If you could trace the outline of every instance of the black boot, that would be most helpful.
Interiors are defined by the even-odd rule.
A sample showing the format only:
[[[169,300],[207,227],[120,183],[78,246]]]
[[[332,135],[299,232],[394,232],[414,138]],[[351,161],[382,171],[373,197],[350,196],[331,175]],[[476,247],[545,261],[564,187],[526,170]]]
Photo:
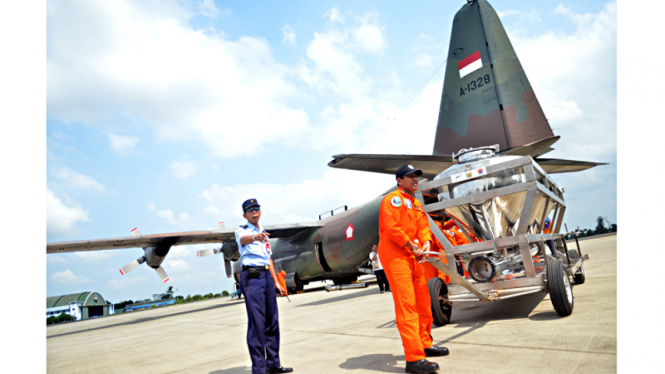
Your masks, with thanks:
[[[445,347],[438,347],[432,346],[432,347],[424,349],[424,351],[427,357],[447,356],[449,354],[449,350]]]
[[[428,361],[425,359],[420,360],[411,362],[407,361],[405,372],[408,373],[416,373],[421,374],[434,373],[439,370],[439,364]]]

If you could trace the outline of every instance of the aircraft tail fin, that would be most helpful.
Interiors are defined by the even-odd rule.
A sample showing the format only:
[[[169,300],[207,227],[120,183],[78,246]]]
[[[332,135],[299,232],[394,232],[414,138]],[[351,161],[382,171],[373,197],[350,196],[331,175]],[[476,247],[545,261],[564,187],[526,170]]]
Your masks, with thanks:
[[[486,0],[474,0],[464,5],[454,17],[433,153],[435,155],[449,155],[463,148],[475,147],[499,144],[501,151],[530,144],[555,137],[501,22],[496,12]]]

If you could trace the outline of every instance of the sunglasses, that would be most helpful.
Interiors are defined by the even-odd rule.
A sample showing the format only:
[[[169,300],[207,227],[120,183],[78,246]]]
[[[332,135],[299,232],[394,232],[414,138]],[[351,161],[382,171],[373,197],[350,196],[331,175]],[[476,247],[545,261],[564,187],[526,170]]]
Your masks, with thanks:
[[[251,207],[249,208],[245,211],[246,213],[251,212],[258,212],[260,211],[260,207]]]

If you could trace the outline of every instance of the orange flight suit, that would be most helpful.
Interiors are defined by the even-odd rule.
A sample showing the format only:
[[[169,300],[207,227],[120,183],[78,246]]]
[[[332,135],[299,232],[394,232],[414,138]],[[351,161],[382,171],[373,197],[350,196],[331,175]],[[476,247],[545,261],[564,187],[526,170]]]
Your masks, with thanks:
[[[431,241],[431,236],[429,228],[421,203],[403,190],[399,189],[384,196],[380,207],[379,220],[379,240],[378,251],[385,272],[390,284],[395,307],[396,324],[400,334],[405,353],[405,361],[416,361],[427,358],[423,349],[432,347],[431,329],[432,323],[431,304],[425,276],[423,270],[423,266],[417,264],[417,260],[411,251],[405,247],[409,240],[413,241],[418,240],[420,246],[427,241]]]
[[[286,272],[282,270],[277,272],[276,275],[278,279],[279,284],[282,285],[282,286],[286,293],[287,291],[285,280]]]
[[[429,263],[423,263],[422,265],[424,269],[426,280],[428,280],[434,277],[440,277],[446,284],[450,284],[450,279],[448,276],[441,272]],[[447,264],[447,259],[445,256],[445,251],[443,246],[438,240],[432,232],[431,236],[433,240],[432,243],[431,250],[444,254],[441,260],[444,264]],[[443,225],[438,221],[434,221],[438,228],[442,231],[444,235],[454,247],[456,243],[454,236],[446,230],[443,229]]]

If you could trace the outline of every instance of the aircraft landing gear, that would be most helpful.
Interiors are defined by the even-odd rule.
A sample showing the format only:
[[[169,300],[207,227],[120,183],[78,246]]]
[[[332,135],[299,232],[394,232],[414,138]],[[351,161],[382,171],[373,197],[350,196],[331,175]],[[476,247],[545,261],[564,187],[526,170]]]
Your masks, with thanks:
[[[341,285],[350,284],[353,282],[357,281],[357,276],[352,276],[350,277],[349,277],[333,279],[333,284],[337,286],[337,285]]]
[[[303,291],[304,287],[304,282],[303,282],[297,277],[297,273],[294,277],[295,287],[289,288],[288,290],[290,294],[295,294],[298,292]]]

